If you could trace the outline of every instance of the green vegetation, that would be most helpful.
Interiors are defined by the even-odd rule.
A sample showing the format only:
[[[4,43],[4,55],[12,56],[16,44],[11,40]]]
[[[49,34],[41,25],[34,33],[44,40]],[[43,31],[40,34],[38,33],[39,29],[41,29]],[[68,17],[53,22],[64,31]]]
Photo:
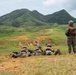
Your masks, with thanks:
[[[47,22],[54,23],[63,24],[67,24],[69,20],[74,20],[72,21],[76,22],[76,19],[72,17],[68,12],[67,14],[67,10],[66,12],[63,8],[63,10],[56,12],[50,15],[48,15],[46,16],[47,20]]]
[[[20,27],[26,27],[27,29],[27,26],[45,26],[49,24],[50,23],[51,23],[50,26],[52,23],[59,24],[67,24],[69,20],[74,20],[72,21],[76,22],[76,19],[71,16],[67,11],[63,10],[56,12],[52,14],[46,15],[41,14],[37,11],[36,10],[32,11],[31,11],[27,9],[18,9],[20,10],[16,10],[10,13],[0,17],[0,26],[6,25],[7,26]]]
[[[68,26],[64,23],[68,23],[66,22],[71,19],[75,21],[76,23],[76,19],[75,19],[68,14],[65,10],[62,10],[51,15],[47,15],[45,16],[36,11],[37,10],[31,11],[27,9],[20,9],[22,10],[17,10],[5,15],[1,17],[0,18],[0,75],[76,75],[76,55],[74,54],[67,54],[67,49],[66,40],[65,31],[67,27]],[[60,49],[62,53],[62,55],[53,56],[55,55],[49,56],[33,56],[25,58],[20,58],[14,59],[10,57],[9,56],[10,53],[14,51],[20,51],[21,47],[23,46],[27,46],[29,50],[30,49],[33,50],[35,49],[37,44],[41,43],[43,50],[45,50],[46,46],[47,43],[51,43],[51,45],[53,45],[54,50]]]
[[[62,49],[62,52],[65,53],[66,53],[67,49],[67,46],[65,49],[66,44],[66,40],[65,31],[67,26],[65,25],[50,25],[52,26],[48,25],[46,26],[27,26],[27,28],[25,27],[20,27],[18,28],[10,26],[0,26],[0,54],[8,54],[14,51],[20,51],[21,47],[26,45],[27,47],[28,45],[28,48],[33,50],[34,49],[35,49],[37,44],[33,44],[35,43],[33,41],[37,40],[38,43],[38,40],[41,40],[40,44],[42,44],[44,50],[47,42],[48,43],[47,41],[50,40],[49,42],[54,46],[55,50],[58,49]],[[31,43],[32,43],[32,46],[28,44]]]

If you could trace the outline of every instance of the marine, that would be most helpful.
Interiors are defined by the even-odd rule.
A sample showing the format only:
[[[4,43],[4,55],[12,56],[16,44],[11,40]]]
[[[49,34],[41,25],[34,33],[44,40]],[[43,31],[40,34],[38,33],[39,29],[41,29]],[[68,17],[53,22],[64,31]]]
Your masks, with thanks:
[[[76,29],[74,25],[72,20],[71,19],[68,23],[68,27],[65,33],[65,35],[67,36],[67,40],[68,50],[69,55],[72,51],[73,48],[73,52],[76,53]]]

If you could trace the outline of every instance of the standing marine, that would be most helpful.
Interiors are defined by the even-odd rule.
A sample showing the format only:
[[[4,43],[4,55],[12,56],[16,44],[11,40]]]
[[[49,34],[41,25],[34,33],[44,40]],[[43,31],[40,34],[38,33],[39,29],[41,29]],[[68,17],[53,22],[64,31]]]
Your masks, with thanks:
[[[76,29],[72,20],[71,19],[68,23],[68,27],[65,33],[65,34],[67,37],[67,43],[68,47],[68,51],[70,54],[73,48],[73,52],[76,53]]]

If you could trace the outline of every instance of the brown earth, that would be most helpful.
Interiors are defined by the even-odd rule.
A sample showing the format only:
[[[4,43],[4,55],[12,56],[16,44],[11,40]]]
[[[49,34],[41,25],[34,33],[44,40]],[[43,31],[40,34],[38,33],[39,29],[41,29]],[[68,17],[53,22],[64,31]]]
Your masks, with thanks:
[[[51,38],[50,40],[47,36],[41,36],[34,38],[31,42],[29,38],[22,36],[15,39],[20,40],[27,40],[27,42],[23,43],[24,42],[19,42],[19,45],[22,46],[23,44],[27,44],[28,46],[32,46],[40,44],[42,41],[46,40],[46,44],[49,43],[52,45],[56,45],[52,42]]]
[[[25,36],[18,36],[18,37],[13,40],[28,40],[29,38]]]
[[[0,72],[3,71],[7,70],[14,71],[19,71],[20,70],[19,66],[20,66],[19,60],[14,59],[9,57],[9,56],[4,55],[0,55]]]
[[[12,75],[51,75],[49,74],[54,75],[63,75],[61,74],[66,75],[76,75],[76,55],[74,54],[64,54],[66,55],[62,55],[52,56],[54,55],[50,56],[33,56],[25,58],[19,58],[13,59],[15,58],[10,58],[9,56],[5,55],[0,55],[0,69],[1,75],[2,75],[4,71],[6,74],[5,75],[7,75],[7,73],[10,73],[8,72],[13,72],[14,74]],[[13,74],[8,74],[10,75],[11,75]]]
[[[19,36],[15,38],[11,38],[10,40],[14,40],[21,41],[17,44],[20,46],[25,45],[32,46],[40,44],[42,41],[46,40],[46,44],[49,43],[52,45],[54,45],[54,44],[51,39],[48,38],[48,36],[41,36],[37,37],[32,40],[29,40],[31,39],[26,36]],[[23,39],[23,43],[22,41]]]

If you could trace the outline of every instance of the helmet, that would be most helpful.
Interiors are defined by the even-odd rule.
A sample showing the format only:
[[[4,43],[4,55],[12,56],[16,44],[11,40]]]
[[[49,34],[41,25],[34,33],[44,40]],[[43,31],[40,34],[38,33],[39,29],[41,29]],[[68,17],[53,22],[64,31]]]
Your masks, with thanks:
[[[38,45],[37,48],[42,48],[42,46],[40,45]]]
[[[74,23],[73,20],[71,20],[67,23],[69,24],[73,24]]]
[[[25,46],[21,47],[24,48],[28,48]]]
[[[52,45],[51,44],[47,44],[47,47],[52,47]]]

